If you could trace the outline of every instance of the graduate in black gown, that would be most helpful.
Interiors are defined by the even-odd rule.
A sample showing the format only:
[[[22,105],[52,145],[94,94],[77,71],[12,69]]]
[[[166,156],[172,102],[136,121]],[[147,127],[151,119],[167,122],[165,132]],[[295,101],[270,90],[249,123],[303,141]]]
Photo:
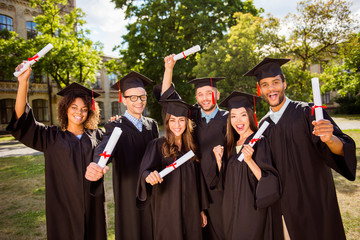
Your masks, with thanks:
[[[155,139],[149,143],[143,158],[140,168],[137,195],[139,206],[143,206],[150,202],[152,210],[154,239],[191,240],[197,240],[202,239],[202,233],[201,228],[207,224],[206,214],[202,211],[208,207],[208,201],[206,193],[206,189],[201,172],[199,162],[196,156],[177,168],[173,163],[190,150],[196,153],[195,144],[192,135],[193,127],[193,123],[189,118],[189,113],[193,107],[180,100],[166,100],[161,102],[166,113],[164,124],[166,136]],[[158,173],[166,167],[175,167],[174,171],[165,176],[163,180]]]
[[[213,147],[219,145],[225,145],[226,124],[228,112],[219,108],[216,103],[220,97],[220,93],[216,87],[216,82],[225,78],[220,77],[216,78],[208,78],[194,79],[188,83],[194,84],[197,103],[200,109],[191,114],[191,118],[196,124],[194,131],[195,140],[199,148],[199,157],[202,170],[209,193],[210,191],[211,201],[210,206],[206,213],[208,217],[208,223],[204,230],[204,239],[212,240],[223,239],[222,207],[223,189],[217,187],[220,179],[220,174],[213,151]],[[156,98],[161,99],[176,98],[180,98],[172,84],[172,74],[175,63],[173,59],[174,54],[164,58],[165,68],[161,91],[161,98],[159,93],[155,92]],[[223,171],[223,167],[220,171]]]
[[[99,154],[102,154],[114,128],[117,127],[121,128],[122,133],[114,149],[110,159],[113,167],[113,187],[115,202],[115,238],[123,240],[145,240],[152,239],[152,220],[150,206],[140,210],[136,206],[136,191],[140,164],[148,143],[159,136],[158,127],[156,121],[142,115],[146,106],[147,96],[144,85],[151,83],[152,81],[146,77],[136,72],[132,71],[121,79],[112,87],[122,92],[122,100],[127,108],[125,114],[118,119],[105,125],[106,132],[102,141],[95,150],[94,159],[94,163],[89,165],[86,176],[89,180],[94,181],[102,177],[103,172],[100,166],[96,164],[100,158]]]
[[[316,122],[312,111],[313,103],[300,102],[291,100],[285,96],[286,82],[280,66],[289,61],[289,59],[281,59],[266,58],[244,76],[256,76],[262,95],[270,106],[270,112],[262,119],[271,123],[264,135],[269,139],[274,163],[279,172],[283,189],[282,196],[278,205],[280,212],[283,216],[285,235],[289,235],[292,240],[303,239],[321,239],[334,240],[346,239],[339,210],[331,168],[349,180],[355,180],[356,164],[355,143],[350,137],[343,133],[324,109],[324,119]]]
[[[229,110],[229,115],[227,123],[227,147],[228,158],[224,186],[223,210],[224,224],[224,232],[226,240],[246,240],[250,239],[255,240],[265,240],[276,239],[274,233],[270,206],[280,198],[280,180],[271,160],[271,153],[269,144],[266,138],[262,136],[258,139],[252,140],[257,130],[256,122],[254,113],[252,109],[252,103],[262,99],[249,94],[234,91],[218,106],[225,107]],[[224,146],[215,146],[214,153],[217,159],[219,170],[223,161],[221,159],[224,152]],[[244,155],[243,162],[238,160],[240,153]],[[248,144],[253,140],[256,144],[252,147]]]
[[[36,121],[32,110],[27,103],[28,80],[31,72],[30,68],[18,77],[19,84],[13,117],[7,129],[18,140],[27,146],[35,149],[44,152],[45,162],[46,221],[47,229],[47,239],[72,239],[76,240],[93,239],[101,240],[106,239],[106,224],[104,204],[105,200],[102,179],[92,183],[84,178],[87,165],[92,161],[94,149],[102,139],[103,131],[97,128],[99,117],[99,108],[92,103],[92,94],[95,98],[100,95],[76,83],[73,83],[58,93],[62,98],[58,104],[58,116],[61,127],[55,126],[47,126]],[[95,196],[90,195],[90,188],[94,188],[99,194]],[[109,168],[105,168],[102,172],[106,172]]]

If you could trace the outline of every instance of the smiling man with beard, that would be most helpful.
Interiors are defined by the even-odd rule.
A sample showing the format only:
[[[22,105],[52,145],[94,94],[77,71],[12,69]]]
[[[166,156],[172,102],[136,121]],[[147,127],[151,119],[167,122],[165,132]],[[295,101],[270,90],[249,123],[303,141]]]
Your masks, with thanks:
[[[315,117],[312,113],[313,104],[291,100],[284,95],[287,84],[280,67],[290,59],[282,59],[266,58],[243,76],[255,76],[260,87],[261,93],[265,100],[270,106],[269,111],[260,124],[266,120],[270,125],[264,135],[269,139],[273,160],[280,176],[283,192],[280,200],[274,209],[278,210],[278,219],[274,216],[276,221],[282,217],[283,224],[278,227],[284,227],[284,235],[294,240],[301,239],[346,239],[339,210],[331,168],[350,180],[355,180],[356,164],[355,143],[351,138],[342,132],[328,114],[324,110],[324,119],[316,122]],[[275,239],[280,239],[284,236],[280,236]]]

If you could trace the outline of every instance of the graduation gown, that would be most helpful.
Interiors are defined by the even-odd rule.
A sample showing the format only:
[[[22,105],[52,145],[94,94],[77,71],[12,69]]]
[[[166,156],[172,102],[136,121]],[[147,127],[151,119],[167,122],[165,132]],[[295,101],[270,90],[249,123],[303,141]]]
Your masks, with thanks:
[[[208,210],[207,208],[208,223],[204,230],[204,238],[209,240],[214,239],[223,239],[222,207],[223,189],[217,187],[222,179],[218,176],[222,176],[221,171],[224,171],[226,164],[224,164],[220,171],[218,169],[215,156],[213,153],[213,148],[218,145],[226,146],[226,131],[228,112],[220,108],[215,117],[208,122],[207,124],[205,118],[201,118],[201,111],[199,107],[196,111],[191,111],[191,119],[195,122],[194,137],[197,143],[199,150],[199,154],[200,164],[209,193],[210,192],[211,202]],[[154,89],[154,94],[156,99],[182,99],[175,90],[174,86],[172,84],[160,97],[161,85],[157,85]],[[223,162],[225,163],[225,157],[224,157]],[[224,151],[224,156],[227,154]]]
[[[223,210],[225,240],[263,240],[276,239],[273,232],[273,225],[270,206],[280,198],[280,180],[277,172],[272,163],[270,147],[266,138],[262,137],[254,146],[254,153],[252,157],[261,170],[261,178],[259,182],[248,166],[245,161],[238,161],[241,151],[237,155],[235,147],[228,161],[224,185]],[[254,135],[253,133],[245,142],[247,145]]]
[[[144,205],[148,202],[151,202],[151,206],[153,217],[154,240],[162,239],[166,240],[170,239],[175,240],[197,240],[202,239],[200,212],[208,207],[208,203],[205,185],[202,180],[202,176],[200,172],[200,166],[191,159],[164,177],[164,181],[160,184],[152,186],[145,181],[146,177],[153,171],[157,169],[158,173],[176,160],[173,158],[164,158],[162,154],[162,148],[165,138],[163,137],[151,141],[148,145],[140,167],[139,178],[137,192],[137,198],[140,204],[138,205]],[[185,153],[179,152],[177,158],[178,159]]]
[[[94,157],[94,162],[98,162],[99,156],[103,151],[110,137],[114,127],[121,127],[122,133],[113,151],[111,158],[113,169],[113,187],[115,203],[115,235],[116,239],[126,240],[151,239],[152,233],[151,212],[149,207],[139,210],[136,206],[136,190],[140,164],[147,145],[150,141],[158,137],[158,128],[155,120],[142,116],[143,127],[141,132],[125,117],[121,116],[118,120],[105,124],[106,133],[103,138],[102,142],[96,147]]]
[[[99,143],[102,138],[103,132],[101,129],[92,130],[86,129],[80,140],[69,131],[62,131],[58,126],[46,126],[38,122],[34,118],[33,113],[29,105],[26,106],[24,114],[16,121],[15,112],[7,129],[18,140],[27,146],[36,150],[44,152],[45,162],[46,215],[47,235],[47,239],[57,239],[61,240],[72,239],[76,240],[93,239],[101,240],[106,239],[106,224],[104,203],[105,201],[103,185],[103,179],[96,182],[91,182],[85,179],[86,168],[92,161],[95,146]],[[96,188],[99,193],[96,197],[90,194],[90,187]]]
[[[344,157],[338,155],[332,154],[328,147],[316,136],[312,134],[313,128],[312,122],[316,117],[311,115],[311,105],[308,103],[291,101],[276,125],[267,114],[263,119],[271,123],[264,134],[269,140],[272,152],[273,160],[280,175],[283,189],[283,193],[280,201],[278,205],[284,218],[290,236],[292,240],[313,239],[324,239],[328,240],[332,239],[336,240],[345,239],[345,235],[339,210],[331,168],[350,180],[355,180],[356,164],[355,144],[352,139],[341,131],[328,114],[324,110],[324,118],[330,120],[334,126],[334,130],[333,134],[339,138],[343,143]]]

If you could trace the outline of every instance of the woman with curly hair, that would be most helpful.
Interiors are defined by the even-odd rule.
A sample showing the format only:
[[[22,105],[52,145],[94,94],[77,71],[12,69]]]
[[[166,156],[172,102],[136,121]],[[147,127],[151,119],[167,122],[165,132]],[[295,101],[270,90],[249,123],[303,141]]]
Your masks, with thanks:
[[[89,239],[107,239],[106,230],[103,183],[102,179],[92,183],[84,178],[86,167],[92,161],[94,148],[102,138],[103,132],[97,126],[99,119],[99,109],[92,99],[92,94],[96,97],[100,95],[78,84],[74,83],[63,89],[57,94],[64,97],[58,102],[58,116],[61,127],[55,126],[47,126],[35,120],[32,109],[27,103],[27,91],[31,72],[30,68],[18,77],[18,89],[13,117],[7,129],[18,140],[27,146],[35,149],[44,152],[45,164],[46,208],[47,239],[76,239],[80,240]],[[96,191],[96,196],[89,194]]]
[[[197,240],[202,239],[202,234],[201,227],[205,227],[207,220],[204,211],[208,206],[208,197],[201,172],[198,159],[194,157],[169,174],[163,180],[158,173],[163,169],[170,166],[175,161],[190,150],[196,152],[195,145],[192,136],[193,128],[193,124],[188,115],[193,107],[180,100],[165,100],[160,102],[166,110],[166,114],[164,123],[166,136],[155,139],[148,144],[140,168],[137,195],[138,208],[144,206],[148,201],[151,205],[153,220],[153,239],[179,239]]]

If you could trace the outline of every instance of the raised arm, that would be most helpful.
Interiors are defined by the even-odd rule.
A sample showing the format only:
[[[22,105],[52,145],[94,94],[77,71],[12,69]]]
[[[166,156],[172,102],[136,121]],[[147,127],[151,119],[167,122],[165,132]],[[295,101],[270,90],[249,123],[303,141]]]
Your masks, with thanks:
[[[173,57],[176,55],[172,54],[164,58],[164,62],[165,68],[163,80],[162,85],[162,89],[161,94],[162,94],[170,87],[172,83],[173,69],[175,65],[176,61],[174,61]]]
[[[31,69],[30,67],[22,73],[18,78],[18,82],[19,82],[16,100],[15,107],[15,113],[16,119],[19,119],[22,115],[24,113],[27,100],[28,81],[31,73]],[[23,63],[16,68],[17,69],[23,65]]]

